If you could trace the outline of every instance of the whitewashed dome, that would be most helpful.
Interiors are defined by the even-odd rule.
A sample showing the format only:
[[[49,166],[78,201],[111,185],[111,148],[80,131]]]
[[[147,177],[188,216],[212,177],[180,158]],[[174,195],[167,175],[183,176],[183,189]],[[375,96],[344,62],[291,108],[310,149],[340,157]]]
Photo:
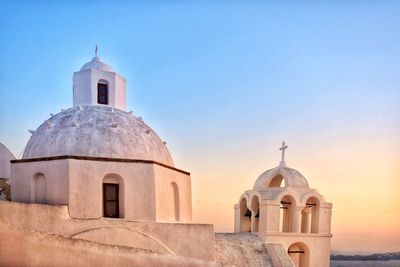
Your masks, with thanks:
[[[253,189],[260,189],[264,188],[275,187],[274,183],[278,179],[273,179],[278,177],[279,182],[279,176],[281,176],[285,183],[285,187],[293,187],[309,189],[309,185],[305,177],[298,171],[294,169],[288,167],[284,164],[281,163],[278,167],[268,170],[261,174],[257,179],[254,185]]]
[[[91,61],[83,65],[80,70],[81,71],[93,69],[102,70],[100,71],[114,72],[113,68],[109,65],[101,61],[101,59],[96,55],[97,56],[93,57]]]
[[[23,154],[23,159],[66,155],[98,157],[133,159],[154,161],[165,164],[169,166],[174,166],[172,158],[165,144],[153,130],[140,119],[128,112],[106,106],[96,106],[88,105],[86,106],[77,106],[61,112],[53,116],[42,124],[32,135],[28,142]]]

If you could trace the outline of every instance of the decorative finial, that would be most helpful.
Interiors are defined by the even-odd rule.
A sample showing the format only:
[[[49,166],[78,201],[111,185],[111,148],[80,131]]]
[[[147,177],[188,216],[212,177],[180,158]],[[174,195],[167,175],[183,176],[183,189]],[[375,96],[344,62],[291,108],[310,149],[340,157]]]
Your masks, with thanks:
[[[284,166],[286,165],[285,158],[285,150],[288,148],[288,144],[287,146],[284,140],[282,143],[282,147],[279,148],[280,151],[282,151],[282,156],[281,160],[280,165]]]
[[[95,55],[97,58],[98,54],[98,46],[96,43],[95,51]]]

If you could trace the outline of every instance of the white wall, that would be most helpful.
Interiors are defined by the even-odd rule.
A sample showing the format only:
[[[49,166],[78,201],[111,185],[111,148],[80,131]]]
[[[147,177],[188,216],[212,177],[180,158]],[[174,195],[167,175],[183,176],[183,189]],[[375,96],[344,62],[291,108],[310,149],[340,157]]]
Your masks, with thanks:
[[[155,207],[154,168],[152,164],[136,163],[78,160],[70,159],[70,180],[69,185],[70,189],[69,200],[69,208],[72,217],[79,218],[98,218],[103,216],[102,183],[102,178],[109,174],[115,174],[121,177],[124,183],[124,218],[130,220],[156,220]]]
[[[303,243],[308,246],[310,251],[309,266],[312,267],[329,267],[330,261],[330,243],[331,235],[327,235],[305,234],[299,234],[285,233],[282,235],[269,235],[264,237],[265,243],[280,243],[284,247],[285,251],[288,251],[288,248],[293,244],[298,242]]]
[[[24,231],[28,232],[37,231],[79,239],[83,239],[98,242],[105,244],[122,245],[166,253],[199,259],[210,260],[214,260],[214,234],[212,225],[200,224],[162,223],[147,221],[131,221],[107,218],[85,220],[84,218],[79,220],[69,217],[68,206],[58,206],[35,204],[27,204],[5,201],[0,201],[0,224],[4,223],[19,231]],[[8,246],[14,246],[18,253],[28,253],[30,252],[21,250],[21,244],[11,238],[5,242],[0,242],[0,253],[2,251],[1,244],[5,244]],[[71,245],[82,249],[81,243],[77,242]],[[0,227],[0,236],[3,236],[4,228]],[[136,240],[139,234],[141,242]],[[48,250],[51,251],[51,245]],[[41,254],[44,256],[49,254]]]
[[[36,162],[14,163],[11,164],[11,197],[12,201],[27,203],[30,203],[33,198],[32,182],[35,175],[40,173],[44,175],[46,180],[46,194],[47,204],[64,205],[68,204],[69,194],[69,188],[68,181],[69,171],[68,160],[59,160],[55,161],[42,161]]]
[[[81,71],[73,73],[73,106],[86,105],[99,105],[97,102],[97,85],[100,80],[106,80],[108,83],[108,106],[114,107],[122,110],[126,110],[126,80],[121,76],[116,73],[112,72],[103,71],[95,69],[91,69],[87,70]]]
[[[129,220],[142,220],[175,221],[171,208],[174,200],[170,190],[172,181],[176,183],[179,191],[179,221],[190,222],[192,217],[191,186],[190,176],[181,172],[155,164],[135,162],[121,162],[90,160],[64,159],[58,160],[13,163],[11,184],[12,188],[12,200],[17,202],[30,203],[33,198],[32,181],[35,174],[40,173],[46,177],[47,204],[58,204],[69,205],[69,210],[72,217],[89,219],[103,217],[103,178],[107,176],[119,176],[124,183],[120,187],[120,217]]]
[[[3,178],[10,179],[11,175],[11,167],[10,160],[11,160],[15,159],[14,155],[8,150],[8,148],[1,143],[0,144],[0,178]]]
[[[184,222],[191,222],[192,218],[192,210],[191,187],[191,180],[189,175],[163,167],[162,166],[154,165],[155,177],[155,186],[156,208],[156,217],[157,221],[175,221],[174,210],[174,197],[172,188],[171,183],[176,183],[179,193],[179,221]]]

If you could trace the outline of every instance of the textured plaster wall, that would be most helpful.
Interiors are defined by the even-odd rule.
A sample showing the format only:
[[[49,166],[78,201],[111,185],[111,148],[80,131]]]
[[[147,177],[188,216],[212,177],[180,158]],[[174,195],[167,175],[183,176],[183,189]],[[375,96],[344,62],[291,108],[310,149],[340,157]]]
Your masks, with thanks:
[[[280,265],[273,265],[271,259],[270,255],[266,249],[265,245],[257,235],[249,233],[215,233],[215,260],[222,263],[225,266],[235,266],[240,267],[250,266],[265,267],[280,267]]]
[[[8,179],[11,177],[11,173],[10,160],[11,160],[15,159],[14,155],[9,151],[7,147],[5,147],[1,142],[0,144],[0,178],[4,178]]]
[[[0,266],[33,266],[31,267],[53,266],[140,266],[221,266],[218,264],[210,261],[190,258],[152,251],[151,250],[132,248],[131,247],[102,244],[85,240],[67,237],[60,235],[43,233],[39,231],[26,230],[6,223],[0,222]]]
[[[130,220],[146,220],[175,221],[172,217],[171,205],[174,200],[169,188],[172,181],[178,185],[179,193],[179,199],[180,221],[191,222],[191,189],[190,176],[186,174],[154,164],[126,162],[114,162],[70,159],[17,163],[12,163],[12,200],[17,202],[30,203],[32,199],[32,181],[35,174],[42,173],[46,178],[47,204],[68,205],[71,217],[76,218],[96,219],[103,216],[103,178],[108,176],[119,177],[124,185],[120,185],[120,199],[121,217]]]
[[[83,105],[90,105],[92,102],[91,78],[90,74],[92,72],[89,70],[84,70],[86,71],[75,72],[73,75],[73,100],[74,106]]]
[[[173,189],[171,183],[175,182],[178,188],[179,202],[179,221],[184,222],[191,222],[192,218],[192,210],[191,187],[191,183],[190,176],[179,172],[177,172],[160,166],[154,165],[155,183],[156,212],[157,221],[175,221],[174,194]]]
[[[266,243],[280,243],[287,252],[289,247],[293,244],[297,242],[303,243],[308,247],[310,251],[310,255],[309,266],[312,267],[316,266],[321,267],[329,267],[330,261],[330,241],[331,235],[325,234],[303,234],[287,233],[277,235],[269,235],[265,237]]]
[[[84,160],[74,160],[69,160],[70,180],[69,185],[70,189],[69,202],[69,209],[72,217],[77,218],[98,218],[103,216],[103,206],[102,179],[107,175],[117,175],[122,178],[124,185],[124,201],[124,211],[125,219],[132,220],[155,220],[154,170],[153,172],[153,164],[113,162],[90,161]]]
[[[97,85],[100,80],[106,80],[108,83],[108,105],[125,111],[126,105],[126,83],[125,79],[121,76],[113,72],[102,71],[95,69],[91,69],[89,70],[80,71],[74,73],[73,78],[74,88],[73,92],[74,106],[83,105],[98,105],[97,100]]]
[[[30,231],[34,230],[63,236],[113,244],[121,244],[138,248],[147,249],[152,249],[157,252],[168,253],[175,255],[207,260],[214,260],[214,246],[209,244],[214,244],[213,225],[195,224],[167,223],[132,221],[105,218],[88,220],[78,219],[73,219],[69,215],[67,206],[58,206],[34,204],[27,204],[4,201],[0,201],[0,222],[8,224],[25,231]],[[134,240],[129,241],[129,234],[140,237],[141,243]]]
[[[287,251],[283,248],[281,244],[275,243],[266,243],[265,245],[274,267],[295,267],[292,260],[291,259],[288,255]]]
[[[69,177],[68,179],[69,173],[68,160],[60,160],[56,161],[52,161],[32,162],[15,164],[11,164],[12,175],[11,179],[12,201],[26,203],[30,203],[32,198],[32,184],[35,174],[41,173],[46,177],[47,195],[46,199],[48,204],[64,205],[68,204],[69,184],[68,185]]]
[[[121,76],[117,74],[116,73],[115,80],[115,107],[124,110],[126,110],[126,80]]]

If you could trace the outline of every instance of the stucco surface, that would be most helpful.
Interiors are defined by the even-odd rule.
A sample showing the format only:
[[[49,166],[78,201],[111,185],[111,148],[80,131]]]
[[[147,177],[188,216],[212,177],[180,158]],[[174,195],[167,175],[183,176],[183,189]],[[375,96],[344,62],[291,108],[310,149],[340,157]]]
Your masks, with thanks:
[[[156,216],[157,221],[169,221],[192,222],[192,208],[191,185],[191,181],[190,176],[159,166],[154,165],[155,196]],[[171,184],[173,183],[177,184],[179,208],[178,207],[179,218],[176,219],[174,215],[175,210],[173,201],[174,199],[174,193]]]
[[[166,146],[157,134],[145,123],[130,113],[114,108],[106,106],[95,106],[85,105],[71,108],[61,112],[53,116],[42,124],[38,128],[32,135],[24,151],[23,158],[35,158],[66,155],[117,158],[151,160],[162,163],[170,166],[174,166],[172,158]]]
[[[280,243],[265,243],[265,245],[274,267],[295,267],[292,261],[287,252]]]
[[[67,237],[62,235],[45,233],[35,230],[27,230],[20,227],[2,222],[0,222],[0,266],[16,267],[23,266],[41,267],[46,266],[57,266],[64,267],[75,266],[186,266],[190,267],[201,266],[221,266],[215,262],[185,257],[164,253],[157,252],[150,250],[118,245],[103,244],[86,240]]]
[[[215,260],[220,263],[224,266],[232,266],[243,267],[248,266],[271,267],[273,266],[269,255],[261,239],[257,235],[249,233],[217,233],[215,236]]]
[[[281,165],[277,167],[266,171],[259,176],[256,181],[253,188],[255,189],[259,189],[268,187],[273,178],[279,175],[282,175],[286,187],[290,187],[309,188],[308,182],[304,176],[298,171],[289,167]]]
[[[27,231],[32,231],[32,230],[64,236],[73,238],[73,237],[101,243],[118,244],[165,253],[187,257],[206,260],[214,260],[214,234],[212,225],[198,224],[168,223],[162,223],[147,221],[130,221],[119,219],[104,218],[87,220],[81,219],[74,219],[70,217],[67,206],[63,206],[34,204],[27,204],[4,201],[0,201],[0,222],[2,222]],[[134,240],[129,240],[129,236],[123,234],[128,232],[140,234],[142,243]]]
[[[331,235],[321,234],[320,235],[312,234],[307,235],[303,234],[287,233],[288,234],[274,235],[266,235],[264,240],[268,243],[280,243],[287,252],[292,244],[296,243],[300,243],[305,244],[309,251],[309,257],[310,267],[318,266],[319,267],[329,267],[330,261],[330,243]]]
[[[16,159],[15,158],[14,156],[7,147],[1,143],[0,144],[0,178],[4,178],[9,179],[11,175],[10,172],[11,174],[10,165],[11,167],[10,160]]]
[[[120,182],[120,217],[129,220],[147,220],[191,222],[192,215],[191,204],[191,187],[190,176],[185,173],[151,163],[98,161],[92,160],[63,159],[42,161],[13,163],[12,167],[13,173],[11,184],[13,189],[12,200],[17,202],[28,203],[35,203],[32,198],[33,193],[32,182],[33,178],[40,172],[46,180],[46,204],[68,205],[70,214],[74,218],[90,219],[101,218],[103,214],[103,191],[102,183],[111,179],[117,178]],[[174,197],[171,192],[171,183],[175,183],[178,187],[179,203],[179,221],[173,215]]]
[[[103,71],[114,72],[113,68],[109,65],[105,63],[97,56],[94,56],[91,61],[83,65],[80,70],[81,71],[93,69],[95,69]]]

